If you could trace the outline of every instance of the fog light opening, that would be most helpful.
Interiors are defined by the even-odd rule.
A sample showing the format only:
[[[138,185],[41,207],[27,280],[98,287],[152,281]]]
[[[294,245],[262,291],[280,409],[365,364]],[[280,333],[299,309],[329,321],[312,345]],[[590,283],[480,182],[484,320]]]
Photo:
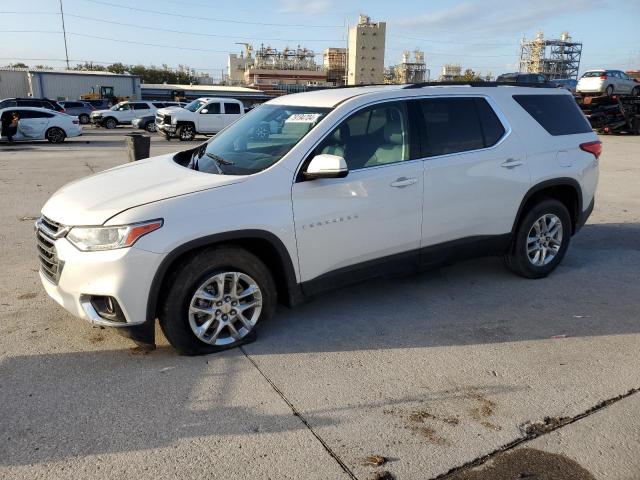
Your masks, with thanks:
[[[91,304],[99,316],[104,319],[114,322],[126,323],[126,318],[119,304],[115,298],[110,296],[104,296],[92,295],[89,296]]]

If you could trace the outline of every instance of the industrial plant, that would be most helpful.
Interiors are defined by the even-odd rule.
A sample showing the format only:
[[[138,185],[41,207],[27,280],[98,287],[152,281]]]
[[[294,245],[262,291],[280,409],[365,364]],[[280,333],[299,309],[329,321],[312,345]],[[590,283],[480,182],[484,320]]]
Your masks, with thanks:
[[[545,75],[548,80],[559,79],[577,79],[582,50],[582,42],[573,42],[568,32],[563,32],[559,39],[545,39],[541,30],[533,40],[522,39],[520,48],[519,71],[523,73],[540,73]]]

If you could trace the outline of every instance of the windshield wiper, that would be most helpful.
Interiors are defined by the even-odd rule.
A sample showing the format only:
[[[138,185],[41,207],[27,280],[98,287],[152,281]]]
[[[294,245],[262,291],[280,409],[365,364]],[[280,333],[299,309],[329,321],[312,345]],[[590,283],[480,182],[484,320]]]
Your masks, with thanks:
[[[207,152],[206,155],[213,160],[218,164],[223,165],[234,165],[234,162],[226,160],[222,157],[212,153]]]
[[[223,158],[215,154],[207,152],[206,155],[207,157],[212,159],[217,169],[219,174],[224,174],[224,172],[222,168],[223,165],[233,165],[234,163]]]

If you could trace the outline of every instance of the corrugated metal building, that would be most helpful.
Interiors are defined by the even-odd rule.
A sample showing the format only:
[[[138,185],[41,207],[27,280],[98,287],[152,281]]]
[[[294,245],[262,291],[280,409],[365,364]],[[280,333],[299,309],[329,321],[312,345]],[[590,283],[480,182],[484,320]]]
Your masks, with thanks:
[[[237,86],[213,85],[193,85],[171,84],[146,84],[142,83],[141,88],[142,100],[173,100],[174,95],[178,94],[190,100],[202,97],[224,97],[233,98],[242,101],[245,106],[249,106],[262,103],[272,98],[260,90],[251,88]]]
[[[57,100],[69,100],[78,99],[82,94],[90,92],[97,86],[114,86],[115,96],[126,96],[136,99],[141,99],[140,80],[139,76],[124,74],[115,74],[108,72],[75,71],[65,70],[40,70],[30,69],[0,68],[0,98],[17,97],[51,98]]]

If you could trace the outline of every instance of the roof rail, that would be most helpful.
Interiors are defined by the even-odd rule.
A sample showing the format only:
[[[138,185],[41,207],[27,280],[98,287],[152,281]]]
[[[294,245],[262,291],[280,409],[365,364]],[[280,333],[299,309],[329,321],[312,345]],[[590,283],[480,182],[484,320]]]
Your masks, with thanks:
[[[459,86],[482,87],[514,86],[520,87],[543,88],[558,88],[557,86],[545,83],[534,83],[512,82],[500,82],[478,81],[445,81],[443,82],[425,82],[408,84],[402,88],[405,89],[414,89],[432,86]]]

